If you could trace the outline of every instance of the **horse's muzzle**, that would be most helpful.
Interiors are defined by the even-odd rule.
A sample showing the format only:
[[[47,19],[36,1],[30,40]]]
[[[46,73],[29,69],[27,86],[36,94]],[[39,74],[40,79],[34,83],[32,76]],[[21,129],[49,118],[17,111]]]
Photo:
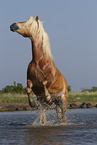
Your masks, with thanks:
[[[18,26],[17,23],[14,23],[10,26],[10,30],[14,32],[20,28]]]

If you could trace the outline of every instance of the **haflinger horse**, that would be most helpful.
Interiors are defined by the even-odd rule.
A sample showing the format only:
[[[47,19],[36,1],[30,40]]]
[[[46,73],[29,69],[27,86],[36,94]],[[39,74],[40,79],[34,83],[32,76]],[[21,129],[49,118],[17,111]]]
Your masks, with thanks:
[[[42,106],[42,113],[43,117],[42,122],[45,123],[47,122],[46,115],[46,113],[47,105],[51,105],[53,102],[56,106],[56,110],[59,122],[65,122],[66,120],[66,115],[65,115],[67,108],[68,94],[67,83],[64,77],[61,73],[57,68],[53,60],[53,57],[51,52],[49,40],[48,35],[44,29],[42,23],[37,15],[35,19],[32,15],[28,20],[24,22],[20,22],[14,23],[10,26],[10,30],[18,33],[25,37],[27,37],[31,40],[32,44],[32,59],[28,66],[27,73],[27,87],[26,89],[28,97],[29,104],[32,108],[34,106],[34,102],[32,98],[31,97],[31,90],[37,96],[37,100],[39,101]]]

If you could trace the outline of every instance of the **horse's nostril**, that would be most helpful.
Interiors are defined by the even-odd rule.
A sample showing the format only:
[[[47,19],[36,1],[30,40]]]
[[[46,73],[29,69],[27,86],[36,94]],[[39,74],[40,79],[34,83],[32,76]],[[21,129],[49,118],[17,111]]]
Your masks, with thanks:
[[[15,31],[19,29],[18,25],[16,24],[18,23],[14,23],[10,26],[10,30],[14,32]]]

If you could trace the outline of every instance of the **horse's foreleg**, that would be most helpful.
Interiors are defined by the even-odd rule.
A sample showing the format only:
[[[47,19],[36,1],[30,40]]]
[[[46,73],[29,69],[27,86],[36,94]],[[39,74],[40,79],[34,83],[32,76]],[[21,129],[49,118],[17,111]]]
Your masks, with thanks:
[[[51,103],[52,99],[51,100],[51,96],[48,92],[47,87],[46,89],[47,81],[44,81],[43,84],[44,88],[44,92],[45,100],[47,103]]]
[[[62,111],[60,106],[58,105],[56,105],[56,110],[59,123],[60,122],[62,122]]]
[[[35,106],[35,102],[32,100],[31,95],[31,90],[32,86],[33,86],[31,81],[29,79],[27,80],[27,84],[26,93],[27,91],[29,106],[30,104],[31,108]]]

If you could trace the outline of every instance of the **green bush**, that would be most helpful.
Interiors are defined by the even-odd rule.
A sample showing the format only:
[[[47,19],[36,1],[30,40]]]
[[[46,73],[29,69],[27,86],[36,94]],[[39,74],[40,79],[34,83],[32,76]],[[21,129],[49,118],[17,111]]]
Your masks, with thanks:
[[[15,81],[14,82],[14,86],[8,86],[8,85],[1,90],[0,89],[0,93],[16,93],[25,94],[26,92],[26,88],[23,87],[21,83],[17,83],[17,85]]]
[[[97,92],[97,87],[93,87],[90,89],[82,89],[82,92],[87,92],[85,91],[92,92]]]
[[[68,92],[72,91],[71,90],[71,86],[68,86]]]

